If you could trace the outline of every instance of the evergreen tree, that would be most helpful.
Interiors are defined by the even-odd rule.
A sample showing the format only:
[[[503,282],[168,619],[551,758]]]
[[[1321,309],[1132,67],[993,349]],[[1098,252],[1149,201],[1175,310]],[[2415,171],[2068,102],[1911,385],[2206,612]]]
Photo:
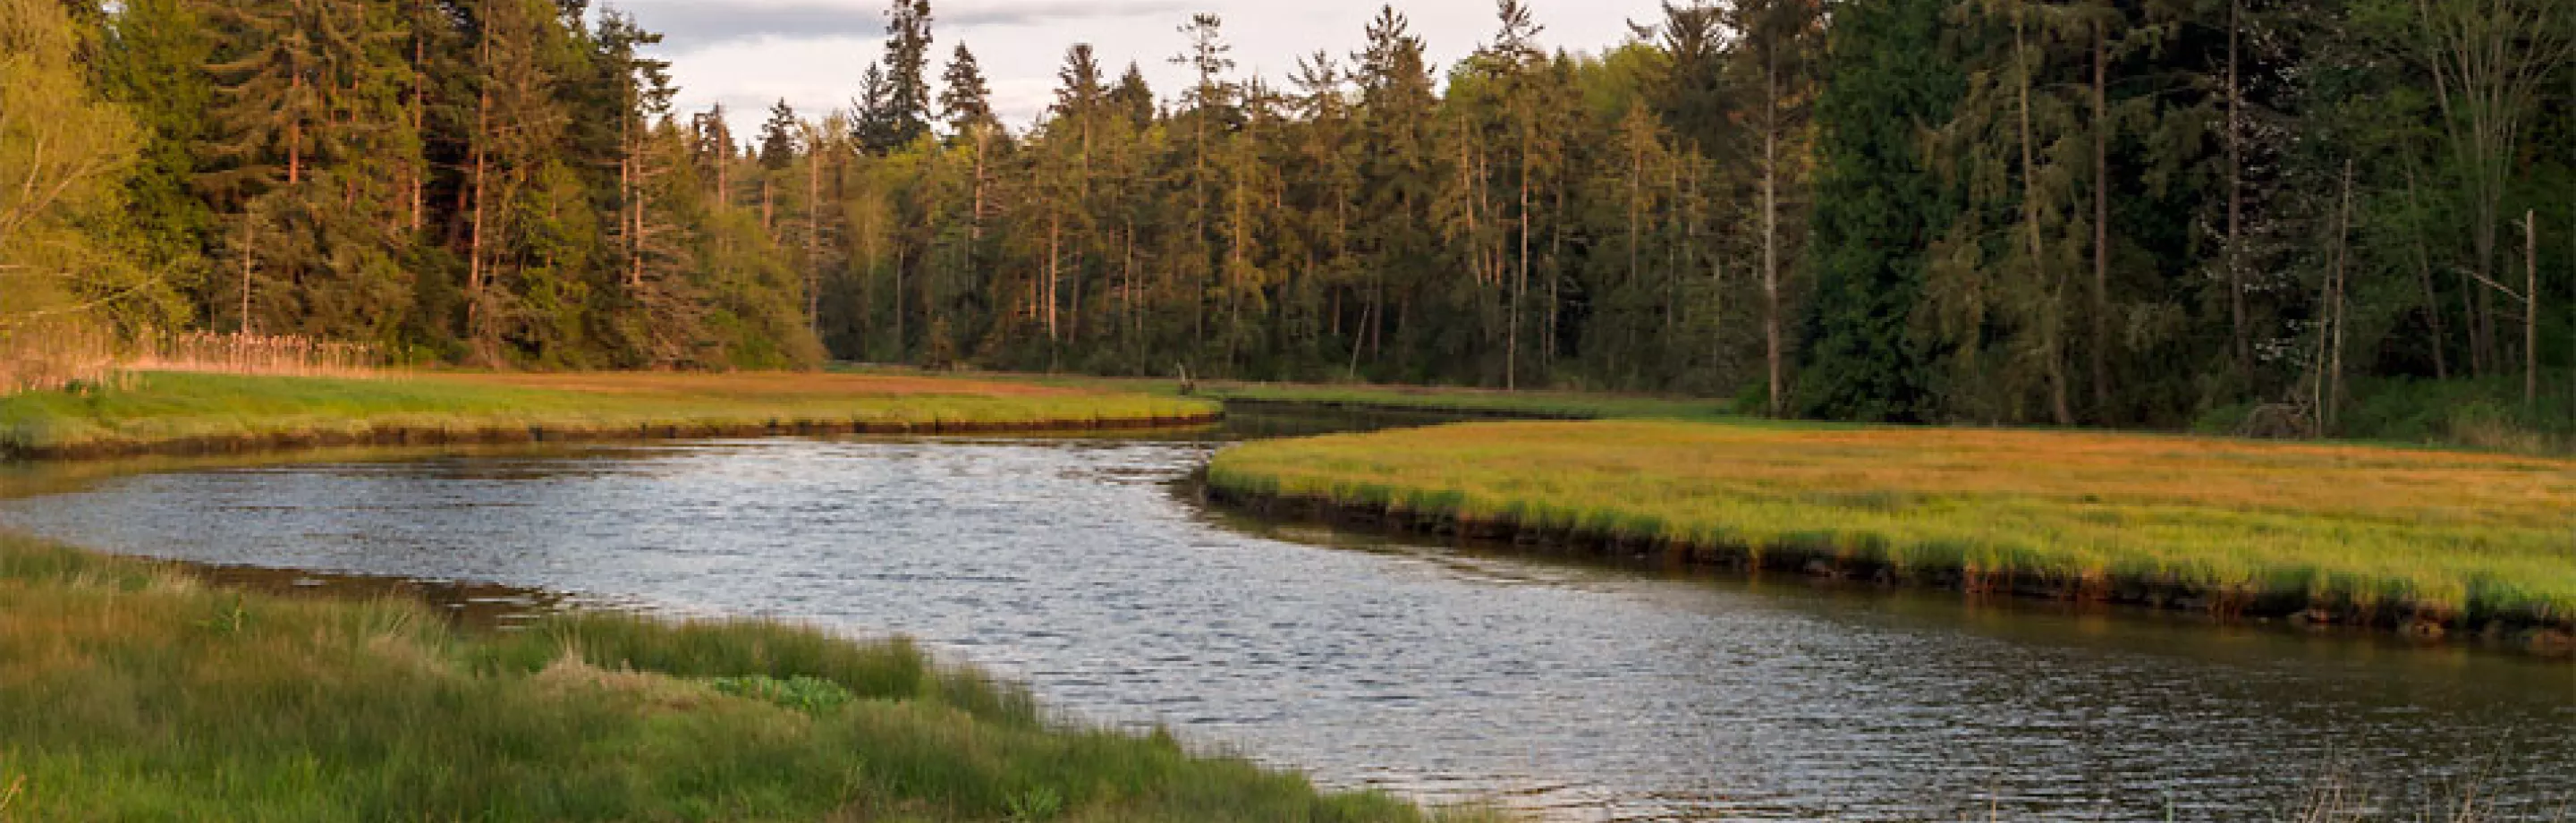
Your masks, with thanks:
[[[927,134],[933,112],[929,76],[930,47],[932,42],[929,0],[892,0],[888,12],[887,39],[883,58],[884,86],[875,111],[883,134],[873,135],[884,141],[878,150],[909,144]]]
[[[784,99],[780,99],[770,108],[770,115],[761,128],[758,159],[763,168],[774,172],[785,169],[794,162],[798,154],[802,125],[793,109]]]
[[[990,103],[990,89],[972,52],[961,42],[955,48],[951,59],[942,72],[943,87],[940,96],[940,113],[952,136],[970,136],[980,131],[1000,128]]]
[[[1825,54],[1830,78],[1817,97],[1818,138],[1810,251],[1804,259],[1815,292],[1805,314],[1799,356],[1799,412],[1809,416],[1876,421],[1924,421],[1938,414],[1931,366],[1938,354],[1933,340],[1913,323],[1923,296],[1929,244],[1959,206],[1953,187],[1939,176],[1924,153],[1921,132],[1946,121],[1964,93],[1964,74],[1941,47],[1943,0],[1848,0],[1831,8],[1834,30]]]

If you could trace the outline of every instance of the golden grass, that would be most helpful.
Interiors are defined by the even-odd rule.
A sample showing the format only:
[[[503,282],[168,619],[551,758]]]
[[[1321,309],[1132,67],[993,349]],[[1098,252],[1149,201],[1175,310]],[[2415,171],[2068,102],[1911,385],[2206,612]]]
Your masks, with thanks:
[[[2236,598],[2299,597],[2328,609],[2403,610],[2442,620],[2496,616],[2556,622],[2576,621],[2576,460],[2347,445],[2268,443],[2176,436],[1973,429],[1815,428],[1660,422],[1474,424],[1248,444],[1220,452],[1208,470],[1211,484],[1238,493],[1308,498],[1750,553],[1786,552],[1890,565],[1901,573],[2017,574],[2075,581],[2165,583]]]

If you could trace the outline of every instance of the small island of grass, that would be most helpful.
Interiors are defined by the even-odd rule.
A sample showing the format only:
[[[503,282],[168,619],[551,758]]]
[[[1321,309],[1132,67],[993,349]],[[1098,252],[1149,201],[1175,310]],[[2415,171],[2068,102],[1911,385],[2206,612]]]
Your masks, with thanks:
[[[2559,459],[2338,444],[2291,444],[2176,436],[1937,428],[1919,429],[1617,421],[1482,423],[1244,444],[1217,454],[1206,477],[1218,494],[1244,500],[1314,504],[1438,528],[1574,542],[1623,542],[1681,552],[1697,560],[2003,591],[2389,626],[2420,633],[2484,630],[2519,632],[2576,626],[2576,462]]]

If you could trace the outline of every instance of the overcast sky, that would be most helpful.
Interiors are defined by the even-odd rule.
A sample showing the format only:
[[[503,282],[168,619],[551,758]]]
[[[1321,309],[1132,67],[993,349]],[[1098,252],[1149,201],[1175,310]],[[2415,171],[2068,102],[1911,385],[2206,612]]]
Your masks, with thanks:
[[[1178,29],[1194,12],[1217,12],[1242,77],[1257,73],[1282,86],[1297,57],[1322,48],[1344,61],[1362,44],[1365,25],[1381,5],[1380,0],[933,0],[934,76],[961,40],[975,53],[990,82],[997,111],[1015,130],[1029,123],[1051,97],[1055,70],[1067,45],[1090,41],[1113,79],[1131,59],[1142,68],[1158,96],[1168,100],[1185,82],[1185,70],[1166,61],[1185,47]],[[865,64],[882,54],[885,0],[607,0],[666,38],[659,54],[672,62],[682,111],[696,111],[721,101],[746,141],[770,104],[782,97],[806,115],[848,107]],[[1548,47],[1596,53],[1625,39],[1628,20],[1649,21],[1659,14],[1658,0],[1528,0]],[[1496,29],[1493,0],[1414,0],[1396,3],[1441,68],[1466,54]]]

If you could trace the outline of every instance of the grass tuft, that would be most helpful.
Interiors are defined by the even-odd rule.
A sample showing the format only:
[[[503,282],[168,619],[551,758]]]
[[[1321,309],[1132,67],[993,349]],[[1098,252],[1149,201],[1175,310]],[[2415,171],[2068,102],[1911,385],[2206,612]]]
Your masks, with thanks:
[[[1412,821],[1442,818],[1379,794],[1320,792],[1301,777],[1189,752],[1169,739],[1043,721],[1024,691],[963,668],[935,664],[903,641],[853,642],[809,628],[766,622],[675,622],[582,613],[545,621],[524,632],[485,634],[452,629],[414,602],[280,598],[174,584],[163,567],[0,535],[0,748],[0,811],[13,821],[129,819],[602,821],[613,820],[731,820]]]

